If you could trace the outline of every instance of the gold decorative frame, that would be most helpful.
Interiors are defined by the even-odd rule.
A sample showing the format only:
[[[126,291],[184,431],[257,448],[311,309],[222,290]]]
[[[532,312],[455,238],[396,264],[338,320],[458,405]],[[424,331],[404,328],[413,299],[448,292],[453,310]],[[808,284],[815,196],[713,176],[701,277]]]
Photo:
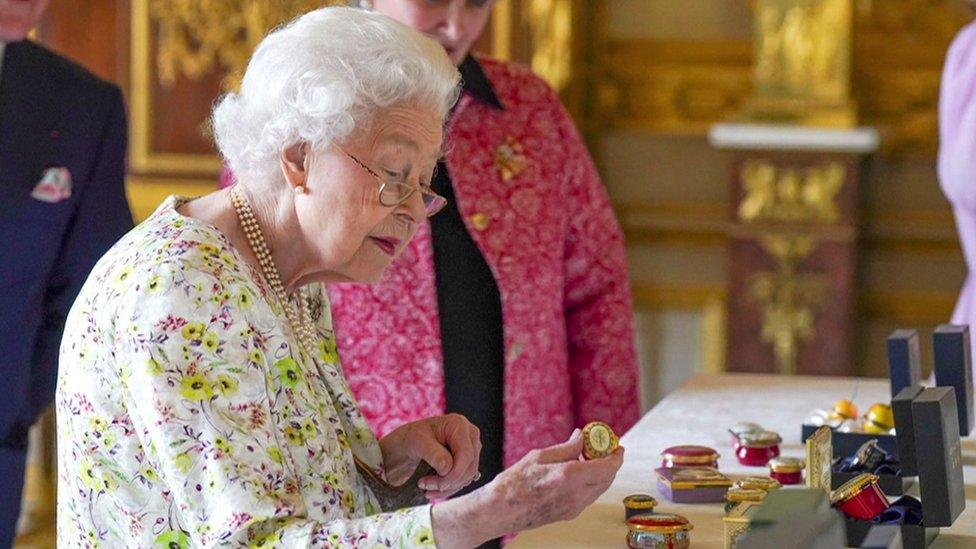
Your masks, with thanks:
[[[156,173],[172,175],[201,175],[210,174],[215,177],[221,168],[221,163],[217,155],[173,153],[153,151],[151,146],[154,122],[152,107],[152,27],[149,0],[131,0],[131,91],[130,98],[131,110],[130,133],[130,170],[137,173]]]
[[[131,0],[131,70],[132,82],[131,165],[134,172],[173,175],[216,175],[222,165],[215,154],[156,152],[152,148],[154,122],[153,105],[154,78],[158,75],[165,81],[174,81],[181,72],[191,79],[225,70],[224,86],[234,88],[254,48],[270,28],[308,9],[337,3],[341,0],[298,0],[271,2],[264,0],[239,0],[228,2],[200,4],[198,0],[176,4],[169,0]],[[226,27],[213,28],[209,19],[199,20],[201,12],[211,18],[227,19]],[[155,23],[166,29],[154,34]],[[164,36],[171,37],[163,44],[156,42]],[[207,30],[220,30],[215,35]],[[160,50],[153,56],[154,46]],[[205,40],[199,37],[201,32],[206,36]],[[200,52],[194,49],[199,44]]]

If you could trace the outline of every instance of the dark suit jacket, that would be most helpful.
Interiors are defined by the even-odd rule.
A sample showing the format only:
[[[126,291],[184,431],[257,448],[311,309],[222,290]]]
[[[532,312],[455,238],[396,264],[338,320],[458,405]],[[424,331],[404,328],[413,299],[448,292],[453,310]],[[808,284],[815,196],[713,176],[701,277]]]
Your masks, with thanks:
[[[0,448],[26,444],[26,430],[53,399],[62,331],[67,313],[94,264],[133,224],[125,194],[124,183],[127,128],[123,99],[119,88],[92,75],[82,67],[30,41],[7,44],[0,70]],[[65,167],[71,172],[72,196],[62,202],[48,203],[30,197],[46,168]]]

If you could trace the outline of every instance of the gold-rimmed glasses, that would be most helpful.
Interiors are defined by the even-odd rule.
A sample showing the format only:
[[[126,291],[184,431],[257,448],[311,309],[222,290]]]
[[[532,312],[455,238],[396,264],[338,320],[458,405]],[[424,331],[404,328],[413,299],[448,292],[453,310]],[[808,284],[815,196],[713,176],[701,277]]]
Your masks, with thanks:
[[[418,189],[422,195],[426,216],[431,217],[443,209],[447,203],[445,198],[433,192],[429,185],[414,186],[404,182],[396,181],[383,177],[359,159],[336,144],[337,148],[372,176],[380,183],[379,200],[383,206],[392,208],[400,205],[409,200]]]

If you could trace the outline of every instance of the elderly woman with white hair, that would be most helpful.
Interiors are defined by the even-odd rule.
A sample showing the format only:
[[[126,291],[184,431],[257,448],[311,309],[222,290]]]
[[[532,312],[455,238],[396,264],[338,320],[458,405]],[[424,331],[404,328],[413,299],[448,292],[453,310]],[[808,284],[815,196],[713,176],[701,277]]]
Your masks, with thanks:
[[[534,452],[480,490],[448,501],[394,509],[379,496],[404,483],[424,461],[433,469],[401,487],[437,500],[449,496],[478,477],[479,432],[463,417],[451,414],[410,423],[378,440],[365,422],[339,364],[324,283],[340,281],[376,282],[413,236],[419,224],[444,203],[429,187],[440,152],[444,119],[457,96],[458,73],[439,44],[386,17],[343,7],[313,11],[269,35],[258,47],[246,71],[240,93],[227,94],[216,107],[213,118],[218,145],[240,184],[194,200],[172,197],[112,249],[97,265],[73,307],[63,341],[57,399],[59,450],[58,540],[61,547],[238,546],[333,547],[470,547],[504,534],[575,516],[609,486],[622,461],[622,451],[601,459],[583,462],[578,432],[568,442]]]

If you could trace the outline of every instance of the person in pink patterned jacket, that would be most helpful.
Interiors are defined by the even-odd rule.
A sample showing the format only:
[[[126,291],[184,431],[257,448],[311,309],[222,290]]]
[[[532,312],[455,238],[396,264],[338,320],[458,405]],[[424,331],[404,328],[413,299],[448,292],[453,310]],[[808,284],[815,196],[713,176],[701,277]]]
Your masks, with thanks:
[[[425,224],[379,285],[331,285],[329,290],[344,369],[368,419],[381,435],[411,420],[445,412],[461,412],[481,429],[483,444],[481,485],[531,450],[564,440],[575,428],[593,420],[605,420],[621,435],[636,422],[640,412],[632,307],[622,233],[583,139],[552,89],[527,67],[468,53],[484,28],[494,2],[487,0],[375,0],[362,7],[379,11],[439,40],[461,71],[465,90],[450,119],[445,142],[446,157],[439,166],[432,188],[449,199],[448,207]],[[396,178],[403,167],[390,167],[385,175]]]

